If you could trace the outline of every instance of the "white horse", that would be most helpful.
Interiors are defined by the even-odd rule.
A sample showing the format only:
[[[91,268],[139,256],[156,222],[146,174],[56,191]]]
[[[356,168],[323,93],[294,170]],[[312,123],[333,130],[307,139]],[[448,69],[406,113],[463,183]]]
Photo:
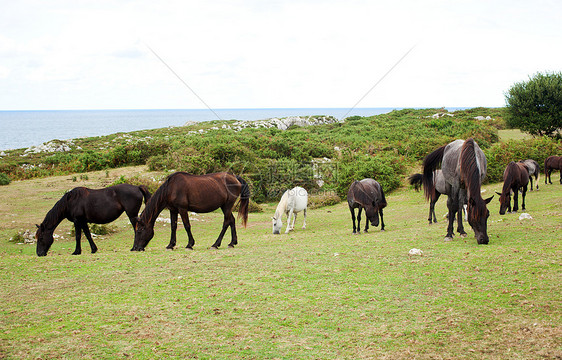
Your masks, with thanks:
[[[273,229],[273,234],[279,234],[282,227],[282,216],[284,212],[287,216],[287,226],[285,234],[294,229],[294,226],[298,212],[303,211],[304,217],[303,229],[306,229],[306,220],[308,197],[307,191],[303,188],[297,186],[292,189],[285,191],[277,207],[274,215],[272,219]],[[291,225],[291,218],[294,213],[294,217]]]

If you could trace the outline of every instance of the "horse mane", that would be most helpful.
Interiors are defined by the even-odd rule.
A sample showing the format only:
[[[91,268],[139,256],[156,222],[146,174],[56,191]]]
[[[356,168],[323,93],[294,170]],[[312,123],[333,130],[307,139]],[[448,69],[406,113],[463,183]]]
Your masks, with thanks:
[[[56,227],[64,218],[68,208],[68,204],[79,196],[79,194],[86,188],[74,188],[63,195],[48,212],[45,217],[42,223],[46,228]]]
[[[476,145],[473,139],[469,138],[464,143],[461,150],[460,159],[460,171],[461,181],[465,186],[468,192],[468,198],[474,201],[473,211],[471,215],[475,218],[479,218],[482,216],[486,216],[486,205],[480,194],[481,190],[481,183],[480,166],[477,158],[476,149]]]
[[[289,190],[288,190],[286,191],[285,191],[281,198],[281,199],[277,207],[274,215],[274,219],[278,219],[280,218],[287,207],[288,199],[288,194]]]
[[[145,207],[143,211],[139,217],[149,221],[147,223],[153,223],[156,219],[155,213],[159,210],[156,209],[160,208],[160,205],[165,202],[165,195],[167,194],[170,181],[173,176],[179,173],[173,173],[167,177],[163,184],[152,194],[147,201],[145,196]]]

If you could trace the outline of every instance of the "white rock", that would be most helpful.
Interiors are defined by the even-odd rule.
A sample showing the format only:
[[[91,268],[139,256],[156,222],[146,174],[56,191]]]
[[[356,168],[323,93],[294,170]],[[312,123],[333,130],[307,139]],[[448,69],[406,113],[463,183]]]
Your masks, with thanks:
[[[527,213],[522,213],[521,215],[520,213],[519,220],[528,219],[533,219],[531,215]]]
[[[409,255],[413,256],[418,255],[423,255],[423,251],[419,249],[415,248],[413,248],[409,250]]]

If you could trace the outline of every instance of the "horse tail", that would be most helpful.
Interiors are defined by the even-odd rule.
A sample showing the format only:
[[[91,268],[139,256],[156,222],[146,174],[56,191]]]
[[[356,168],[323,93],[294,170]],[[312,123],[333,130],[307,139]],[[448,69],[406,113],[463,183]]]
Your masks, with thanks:
[[[140,192],[141,190],[142,196],[143,194],[145,204],[148,202],[151,196],[151,194],[147,187],[144,185],[140,185],[139,187],[138,185]]]
[[[240,195],[240,202],[238,214],[238,218],[242,218],[242,224],[245,228],[247,223],[249,210],[250,190],[248,183],[240,176],[236,176],[236,179],[241,183],[242,187]]]
[[[435,192],[434,172],[440,165],[442,161],[446,145],[441,147],[429,154],[424,158],[423,165],[423,169],[422,182],[424,189],[424,193],[427,200],[431,200]]]
[[[422,186],[422,181],[423,175],[418,173],[412,175],[408,178],[410,185],[413,185],[416,191],[419,191],[421,186]]]
[[[544,161],[544,168],[545,180],[545,184],[547,184],[548,174],[548,164],[550,157],[547,157]]]

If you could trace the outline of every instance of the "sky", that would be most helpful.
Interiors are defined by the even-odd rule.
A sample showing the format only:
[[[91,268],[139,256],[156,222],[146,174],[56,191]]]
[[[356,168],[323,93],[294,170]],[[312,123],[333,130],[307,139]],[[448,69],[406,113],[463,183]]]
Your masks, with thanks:
[[[257,108],[446,107],[505,106],[505,91],[517,82],[525,81],[538,72],[559,72],[562,64],[562,2],[558,0],[519,1],[393,0],[296,0],[187,1],[145,0],[82,1],[78,0],[0,0],[0,110],[147,109]]]

